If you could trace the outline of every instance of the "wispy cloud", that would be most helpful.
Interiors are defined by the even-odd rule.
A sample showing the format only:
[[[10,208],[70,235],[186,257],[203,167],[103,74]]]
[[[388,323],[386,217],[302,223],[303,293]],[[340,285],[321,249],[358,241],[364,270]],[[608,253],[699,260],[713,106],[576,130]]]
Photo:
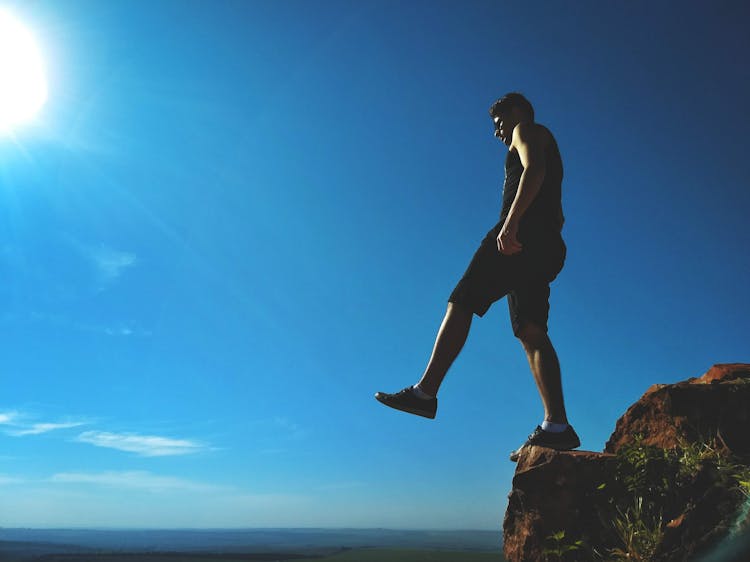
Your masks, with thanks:
[[[168,437],[156,435],[145,435],[129,432],[115,432],[89,430],[77,434],[73,440],[100,447],[109,448],[132,453],[146,457],[172,456],[193,454],[215,449],[204,443],[193,440]],[[77,419],[66,419],[54,422],[41,422],[33,420],[35,416],[15,411],[0,411],[0,432],[15,437],[32,436],[89,425],[94,422]]]
[[[104,334],[110,336],[118,336],[127,337],[132,336],[147,337],[153,335],[151,331],[127,325],[112,326],[106,327],[102,326],[82,325],[80,329]]]
[[[341,482],[336,482],[327,484],[323,484],[315,488],[318,490],[325,491],[346,490],[365,487],[366,483],[359,481],[343,481]]]
[[[66,484],[84,484],[120,488],[142,489],[152,491],[176,490],[193,491],[205,491],[210,492],[219,491],[227,488],[215,485],[197,482],[177,477],[156,475],[146,471],[106,471],[97,473],[68,472],[55,474],[50,478],[50,482]]]
[[[3,431],[8,435],[17,437],[31,435],[38,435],[57,430],[79,427],[88,423],[84,421],[70,421],[50,423],[51,422],[38,422],[34,423],[27,421],[30,416],[14,412],[0,412],[0,425],[7,426]]]
[[[121,327],[113,328],[110,327],[102,329],[103,333],[112,336],[120,336],[143,335],[147,336],[152,334],[147,331],[140,331],[136,332],[131,328],[127,326],[119,326]]]
[[[285,453],[289,451],[289,449],[287,448],[264,448],[264,449],[257,450],[259,454],[268,455],[276,455]]]
[[[24,479],[19,478],[2,474],[0,474],[0,486],[19,484],[26,482]]]
[[[296,433],[301,431],[301,427],[296,423],[285,417],[277,416],[272,419],[273,424],[280,428],[281,428],[292,433]]]
[[[36,423],[24,429],[11,430],[7,431],[8,434],[14,436],[37,435],[60,429],[65,429],[77,427],[84,425],[86,425],[86,422],[67,422],[63,423]]]
[[[191,454],[206,450],[206,446],[198,442],[182,439],[175,439],[158,436],[141,435],[128,433],[115,433],[99,431],[87,431],[80,434],[77,439],[78,441],[91,444],[96,446],[115,449],[148,457],[182,455]]]
[[[24,311],[20,313],[5,313],[0,316],[0,321],[15,324],[21,323],[25,324],[42,323],[58,328],[105,335],[123,337],[147,337],[153,335],[152,331],[141,328],[135,323],[119,322],[108,325],[93,324],[76,320],[66,316],[36,311]]]
[[[104,281],[110,281],[120,277],[123,271],[135,265],[137,258],[134,253],[115,250],[102,245],[90,251],[90,256],[93,260],[101,276]]]

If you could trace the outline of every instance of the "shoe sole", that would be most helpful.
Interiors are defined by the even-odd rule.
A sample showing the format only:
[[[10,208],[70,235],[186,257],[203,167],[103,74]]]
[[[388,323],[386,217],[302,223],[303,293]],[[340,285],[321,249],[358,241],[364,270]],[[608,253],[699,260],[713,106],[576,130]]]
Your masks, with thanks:
[[[435,419],[436,413],[410,408],[407,406],[403,406],[390,403],[387,400],[380,397],[376,394],[375,398],[380,402],[385,405],[393,409],[416,415],[430,419]]]
[[[554,446],[544,445],[530,445],[535,446],[542,447],[559,451],[568,451],[573,450],[580,447],[580,441],[575,442],[562,443]],[[523,449],[527,447],[527,445],[523,445],[522,447],[512,452],[509,458],[513,462],[517,462]]]

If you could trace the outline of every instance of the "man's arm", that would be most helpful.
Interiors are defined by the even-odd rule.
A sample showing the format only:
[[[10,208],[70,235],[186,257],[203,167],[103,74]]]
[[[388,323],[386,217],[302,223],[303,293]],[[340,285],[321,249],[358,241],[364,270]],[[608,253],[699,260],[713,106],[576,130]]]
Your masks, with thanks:
[[[498,248],[502,253],[510,255],[520,251],[523,247],[517,239],[518,228],[521,218],[539,192],[545,176],[545,141],[544,130],[533,123],[521,123],[514,128],[511,147],[516,147],[521,163],[524,168],[519,183],[518,189],[505,222],[498,236]]]

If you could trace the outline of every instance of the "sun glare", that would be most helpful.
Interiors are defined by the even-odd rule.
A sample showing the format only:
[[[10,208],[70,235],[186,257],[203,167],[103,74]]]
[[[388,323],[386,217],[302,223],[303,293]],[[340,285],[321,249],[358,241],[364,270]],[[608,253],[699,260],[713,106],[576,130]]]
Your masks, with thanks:
[[[0,9],[0,132],[7,132],[34,118],[47,99],[47,86],[42,58],[34,38],[29,30],[9,12]]]

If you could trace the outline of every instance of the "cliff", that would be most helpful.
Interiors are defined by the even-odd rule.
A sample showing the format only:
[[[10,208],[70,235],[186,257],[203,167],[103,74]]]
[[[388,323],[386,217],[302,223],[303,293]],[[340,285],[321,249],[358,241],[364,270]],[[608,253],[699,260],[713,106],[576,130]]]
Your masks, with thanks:
[[[503,526],[505,556],[509,561],[604,560],[685,561],[708,555],[721,547],[740,548],[726,541],[749,535],[750,518],[750,364],[727,364],[713,366],[705,375],[674,384],[652,386],[618,421],[603,452],[574,451],[562,452],[536,447],[527,448],[519,458]],[[750,560],[750,556],[744,551],[731,560]]]

